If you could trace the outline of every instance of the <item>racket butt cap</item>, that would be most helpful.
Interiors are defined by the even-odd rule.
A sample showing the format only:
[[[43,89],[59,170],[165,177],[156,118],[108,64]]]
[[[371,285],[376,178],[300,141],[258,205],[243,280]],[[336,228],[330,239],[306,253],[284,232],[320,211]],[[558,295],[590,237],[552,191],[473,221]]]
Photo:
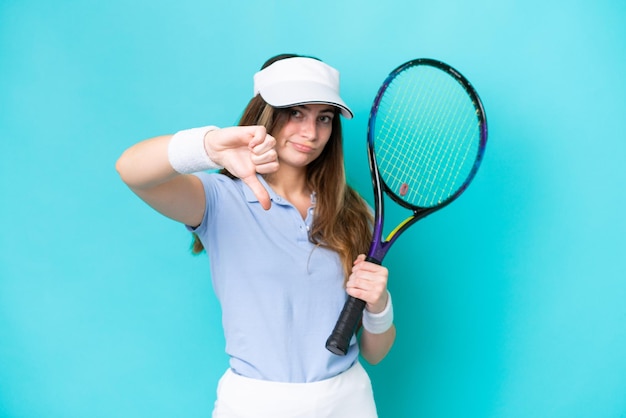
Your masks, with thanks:
[[[347,348],[339,346],[336,341],[331,340],[330,338],[326,343],[326,348],[331,352],[336,355],[345,356],[347,353]]]

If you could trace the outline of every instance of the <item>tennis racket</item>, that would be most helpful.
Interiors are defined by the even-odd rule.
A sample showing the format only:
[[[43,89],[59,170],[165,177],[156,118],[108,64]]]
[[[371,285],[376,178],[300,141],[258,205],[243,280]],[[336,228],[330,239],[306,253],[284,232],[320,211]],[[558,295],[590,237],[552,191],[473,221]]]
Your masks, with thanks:
[[[368,133],[368,155],[375,199],[375,218],[372,241],[366,260],[380,265],[389,248],[405,230],[417,221],[449,204],[464,192],[475,176],[484,154],[487,138],[487,127],[486,116],[481,102],[475,90],[466,78],[448,64],[432,59],[416,59],[403,64],[390,73],[378,91],[369,116]],[[345,304],[333,331],[326,343],[327,349],[338,355],[345,355],[361,318],[366,302],[350,296]],[[384,195],[390,196],[392,202],[409,210],[413,213],[401,222],[383,240],[384,210]]]

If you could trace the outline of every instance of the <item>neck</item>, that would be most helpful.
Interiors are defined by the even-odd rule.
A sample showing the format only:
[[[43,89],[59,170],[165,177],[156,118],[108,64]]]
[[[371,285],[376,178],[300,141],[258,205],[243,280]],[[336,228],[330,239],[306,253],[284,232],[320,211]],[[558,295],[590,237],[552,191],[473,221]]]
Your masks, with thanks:
[[[304,195],[309,196],[312,191],[309,188],[307,182],[305,169],[294,170],[286,167],[281,169],[277,172],[266,176],[265,178],[268,183],[276,193],[288,199],[292,196]]]

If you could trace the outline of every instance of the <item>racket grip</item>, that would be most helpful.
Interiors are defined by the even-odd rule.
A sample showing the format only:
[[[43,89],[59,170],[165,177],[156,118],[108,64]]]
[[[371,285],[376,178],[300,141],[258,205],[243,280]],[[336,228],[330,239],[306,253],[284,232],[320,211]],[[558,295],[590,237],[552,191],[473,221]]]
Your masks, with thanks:
[[[343,308],[332,333],[327,340],[326,344],[326,348],[333,353],[337,355],[346,355],[349,347],[350,341],[357,327],[362,315],[366,302],[360,299],[350,296],[345,303]]]

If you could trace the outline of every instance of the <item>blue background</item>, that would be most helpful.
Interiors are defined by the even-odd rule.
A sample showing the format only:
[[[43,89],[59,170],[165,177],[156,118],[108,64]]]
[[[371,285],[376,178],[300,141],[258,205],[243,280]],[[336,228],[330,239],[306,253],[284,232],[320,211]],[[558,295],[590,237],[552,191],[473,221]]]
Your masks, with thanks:
[[[210,285],[207,258],[189,256],[190,237],[185,229],[153,212],[124,187],[113,167],[122,150],[142,139],[196,125],[234,125],[252,93],[251,77],[266,58],[282,51],[315,55],[341,70],[343,95],[357,115],[345,124],[348,174],[351,183],[372,200],[364,143],[368,111],[380,82],[398,64],[416,57],[436,57],[456,67],[470,79],[481,95],[488,115],[490,134],[486,158],[473,185],[457,202],[409,229],[387,257],[399,336],[392,352],[380,366],[369,367],[381,417],[626,418],[626,223],[623,216],[626,148],[626,3],[621,0],[547,0],[342,1],[175,1],[0,0],[0,416],[14,418],[209,417],[216,383],[226,366],[218,307]]]

